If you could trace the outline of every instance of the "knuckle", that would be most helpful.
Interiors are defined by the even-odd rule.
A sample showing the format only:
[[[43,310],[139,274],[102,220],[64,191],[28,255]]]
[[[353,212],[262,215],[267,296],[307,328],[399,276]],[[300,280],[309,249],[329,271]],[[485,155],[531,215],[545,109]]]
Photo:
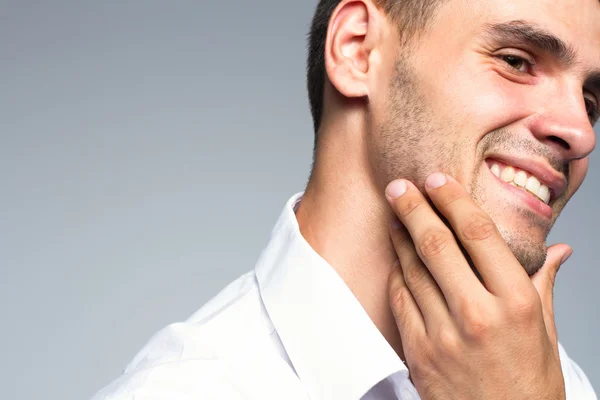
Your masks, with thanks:
[[[437,332],[436,344],[440,351],[447,355],[454,355],[459,351],[460,347],[460,338],[454,331],[454,330],[447,327],[444,327]]]
[[[441,294],[436,284],[429,281],[426,285],[424,282],[413,288],[412,287],[411,292],[415,298],[424,299],[434,299],[439,298]],[[435,309],[436,305],[427,303],[420,303],[419,306],[421,311],[423,315],[431,313]]]
[[[494,322],[491,317],[490,313],[482,311],[481,307],[470,304],[463,307],[463,320],[462,329],[467,339],[477,342],[481,341],[487,337],[494,329]]]
[[[482,342],[490,333],[491,329],[490,325],[487,321],[480,319],[474,319],[465,324],[464,331],[465,335],[470,341],[477,342]]]
[[[410,304],[411,299],[411,295],[407,287],[402,285],[392,285],[390,292],[390,302],[395,314],[397,315],[407,309]]]
[[[464,193],[458,190],[452,190],[444,194],[443,198],[441,200],[441,204],[445,207],[463,198],[464,197]]]
[[[409,352],[411,357],[407,357],[407,365],[410,371],[410,374],[415,380],[420,381],[428,377],[433,366],[439,361],[436,356],[433,348],[433,344],[423,343],[418,343],[418,350]]]
[[[397,204],[397,209],[398,215],[401,219],[408,217],[410,214],[414,213],[417,209],[423,205],[423,201],[421,199],[413,197],[409,197],[404,201],[399,201]]]
[[[409,369],[412,379],[418,381],[422,379],[427,376],[427,368],[425,367],[426,363],[421,359],[428,358],[423,354],[419,354],[410,358],[407,357],[407,361],[406,363]]]
[[[418,247],[420,255],[426,258],[435,256],[441,253],[448,245],[452,239],[451,240],[450,233],[439,230],[431,230],[425,233],[422,238]]]
[[[411,267],[406,268],[405,273],[405,277],[408,287],[414,288],[419,286],[426,281],[429,274],[428,270],[423,266],[418,264],[410,266]]]
[[[474,213],[468,217],[462,230],[463,237],[468,240],[473,241],[482,241],[487,239],[497,232],[497,227],[489,217],[480,213]]]
[[[524,293],[520,292],[519,294],[516,294],[512,297],[508,311],[509,316],[513,318],[513,319],[529,321],[534,314],[538,311],[538,307],[539,299],[528,293]]]

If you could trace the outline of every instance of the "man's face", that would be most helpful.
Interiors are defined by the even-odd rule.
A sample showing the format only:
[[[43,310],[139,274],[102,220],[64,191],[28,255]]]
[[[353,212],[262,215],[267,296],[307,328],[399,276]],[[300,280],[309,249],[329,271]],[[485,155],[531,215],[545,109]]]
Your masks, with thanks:
[[[435,171],[443,171],[455,177],[469,190],[475,200],[493,219],[524,268],[531,275],[542,266],[546,256],[546,238],[552,225],[569,199],[582,183],[587,170],[588,156],[595,146],[594,119],[588,113],[600,100],[600,0],[446,0],[428,26],[427,31],[411,48],[400,49],[398,57],[389,56],[392,73],[384,74],[380,84],[381,90],[369,98],[371,117],[369,150],[372,167],[383,185],[396,178],[407,178],[422,186],[426,176]]]

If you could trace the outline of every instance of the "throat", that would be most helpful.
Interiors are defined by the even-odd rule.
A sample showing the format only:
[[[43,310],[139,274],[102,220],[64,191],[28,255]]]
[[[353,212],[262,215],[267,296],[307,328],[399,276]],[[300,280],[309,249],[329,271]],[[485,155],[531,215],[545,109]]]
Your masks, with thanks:
[[[296,210],[296,216],[302,236],[316,253],[320,255],[338,274],[354,295],[374,324],[398,355],[403,358],[401,340],[389,302],[388,279],[397,256],[389,236],[388,225],[392,215],[385,199],[381,195],[381,201],[374,201],[372,196],[367,196],[363,200],[359,194],[355,198],[335,196],[319,193],[309,186]],[[362,193],[358,189],[349,193]]]

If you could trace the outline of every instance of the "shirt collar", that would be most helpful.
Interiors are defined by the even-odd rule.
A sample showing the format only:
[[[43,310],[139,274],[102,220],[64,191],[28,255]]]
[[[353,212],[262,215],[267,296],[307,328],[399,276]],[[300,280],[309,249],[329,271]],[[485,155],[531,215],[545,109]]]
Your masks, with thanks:
[[[356,298],[341,278],[329,264],[315,252],[301,235],[295,214],[295,208],[303,195],[302,191],[290,198],[272,232],[270,242],[263,252],[256,266],[256,273],[259,289],[268,314],[300,379],[312,400],[333,399],[359,399],[380,381],[397,372],[407,377],[408,370],[376,327]]]

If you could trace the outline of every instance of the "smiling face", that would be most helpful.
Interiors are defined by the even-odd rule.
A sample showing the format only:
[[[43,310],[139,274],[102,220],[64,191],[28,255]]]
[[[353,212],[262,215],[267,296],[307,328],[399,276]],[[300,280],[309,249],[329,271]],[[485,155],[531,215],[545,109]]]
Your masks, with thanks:
[[[369,156],[372,167],[382,186],[397,177],[406,177],[421,186],[428,174],[439,170],[449,173],[464,185],[476,201],[493,219],[524,268],[531,275],[542,266],[546,256],[545,241],[551,227],[569,199],[580,186],[587,171],[588,156],[596,144],[593,126],[597,117],[594,111],[600,100],[600,2],[596,0],[477,0],[449,0],[440,6],[426,33],[409,48],[395,49],[398,57],[389,56],[369,95]]]

